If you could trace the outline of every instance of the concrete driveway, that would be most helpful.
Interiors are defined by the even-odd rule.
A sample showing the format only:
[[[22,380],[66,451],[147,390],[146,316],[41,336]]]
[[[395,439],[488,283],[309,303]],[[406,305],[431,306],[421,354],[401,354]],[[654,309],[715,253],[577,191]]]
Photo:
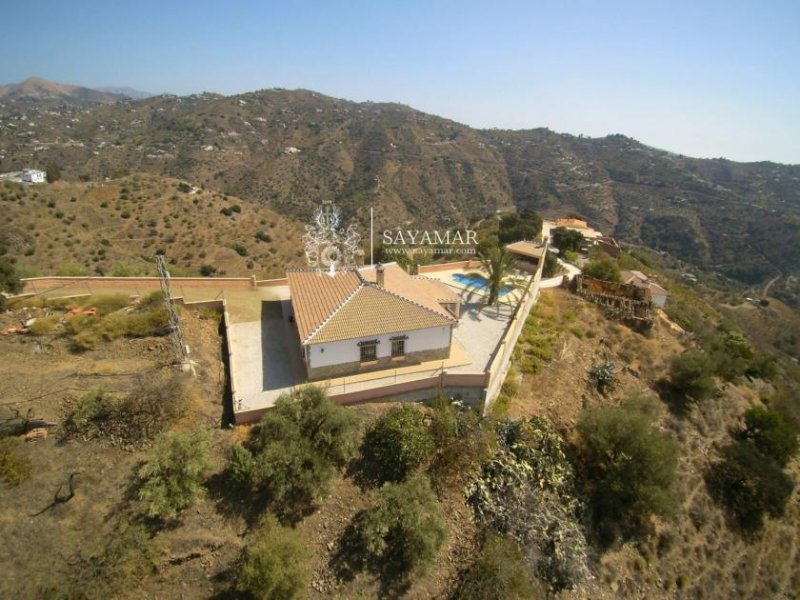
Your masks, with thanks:
[[[291,324],[287,321],[291,303],[287,300],[274,300],[261,302],[261,320],[235,323],[230,326],[230,346],[234,353],[233,370],[235,393],[234,403],[237,410],[258,407],[272,406],[280,395],[303,381],[303,373],[299,342]]]
[[[455,371],[484,371],[488,366],[492,356],[504,333],[514,309],[506,305],[501,305],[499,315],[496,307],[488,307],[478,302],[470,302],[462,305],[462,315],[458,326],[454,330],[454,338],[460,343],[472,360],[472,365],[453,369]]]

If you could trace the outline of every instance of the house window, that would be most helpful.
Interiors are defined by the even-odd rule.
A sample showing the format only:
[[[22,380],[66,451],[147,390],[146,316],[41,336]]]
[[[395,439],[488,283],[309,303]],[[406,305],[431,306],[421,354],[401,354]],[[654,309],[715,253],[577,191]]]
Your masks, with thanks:
[[[391,352],[391,357],[397,357],[404,356],[405,352],[405,340],[401,339],[392,341]]]
[[[377,360],[377,344],[373,343],[369,343],[365,344],[360,344],[360,358],[361,362],[364,362]]]

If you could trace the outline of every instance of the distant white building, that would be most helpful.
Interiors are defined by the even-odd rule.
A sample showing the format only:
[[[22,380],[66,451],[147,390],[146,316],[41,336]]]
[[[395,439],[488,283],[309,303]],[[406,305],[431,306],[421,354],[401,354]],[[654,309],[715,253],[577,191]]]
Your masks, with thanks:
[[[47,181],[47,177],[46,172],[40,170],[30,169],[24,169],[21,173],[21,178],[22,182],[33,183],[44,183]]]

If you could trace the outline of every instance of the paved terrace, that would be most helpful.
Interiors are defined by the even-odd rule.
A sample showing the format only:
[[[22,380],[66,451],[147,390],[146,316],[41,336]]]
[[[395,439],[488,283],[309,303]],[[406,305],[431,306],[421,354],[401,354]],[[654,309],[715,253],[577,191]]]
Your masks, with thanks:
[[[285,280],[255,283],[246,279],[198,278],[171,279],[172,294],[187,303],[224,300],[235,412],[261,411],[272,406],[281,394],[306,383],[297,334],[289,320],[290,296]],[[486,295],[480,290],[470,289],[454,280],[452,275],[479,272],[479,269],[462,267],[424,273],[453,287],[463,299],[461,320],[454,332],[450,358],[318,382],[328,387],[330,396],[352,396],[356,393],[458,373],[467,384],[485,386],[482,379],[503,336],[519,296],[517,290],[507,294],[500,309],[481,305]],[[130,295],[144,295],[161,289],[157,278],[39,278],[25,281],[25,292],[52,297],[118,293]]]

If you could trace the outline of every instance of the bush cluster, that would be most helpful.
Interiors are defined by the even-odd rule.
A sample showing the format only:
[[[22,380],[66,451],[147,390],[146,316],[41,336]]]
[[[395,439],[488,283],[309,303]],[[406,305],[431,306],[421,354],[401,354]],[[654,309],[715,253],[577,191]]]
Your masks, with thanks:
[[[609,258],[603,258],[589,261],[583,269],[583,275],[595,279],[612,282],[621,282],[621,275],[620,270],[616,262]]]
[[[188,392],[184,375],[162,374],[140,379],[131,392],[122,398],[118,398],[102,387],[85,394],[64,422],[64,437],[86,440],[93,439],[106,439],[112,443],[125,446],[146,444],[156,435],[170,426],[185,412]]]
[[[212,437],[210,431],[200,430],[190,434],[167,432],[159,437],[146,464],[139,470],[139,476],[142,482],[138,494],[140,500],[144,502],[147,517],[165,520],[174,519],[183,511],[199,503],[206,493],[203,484],[204,473],[214,466],[210,458],[210,445]]]
[[[721,460],[710,467],[706,478],[712,495],[728,510],[729,514],[745,535],[751,535],[760,529],[767,514],[773,517],[778,517],[782,515],[794,486],[792,479],[780,467],[777,463],[759,452],[755,445],[748,443],[732,443],[721,450]]]
[[[309,559],[309,549],[294,529],[280,525],[273,515],[267,515],[254,536],[247,546],[243,563],[239,569],[235,589],[259,600],[290,600],[304,597],[310,573],[306,566]]]
[[[462,577],[453,596],[457,600],[535,600],[543,596],[529,574],[529,570],[519,546],[515,540],[490,533],[484,541],[476,558]]]
[[[415,476],[399,483],[387,483],[378,492],[377,504],[360,515],[357,521],[357,531],[368,562],[381,565],[381,570],[388,570],[400,574],[423,572],[434,560],[446,537],[446,528],[440,514],[435,495],[426,476]]]
[[[447,488],[452,488],[457,483],[472,477],[479,468],[489,457],[496,446],[495,433],[486,427],[476,412],[440,397],[433,407],[430,430],[435,446],[435,451],[429,469],[429,474],[435,486],[440,492]]]
[[[283,394],[276,402],[275,407],[265,414],[261,422],[258,437],[249,447],[238,445],[232,448],[229,465],[229,475],[232,481],[248,490],[264,494],[282,517],[289,519],[297,518],[309,509],[317,498],[324,494],[335,471],[343,466],[355,451],[356,417],[350,411],[331,402],[321,387],[309,386],[295,392]]]
[[[362,453],[368,475],[379,482],[396,482],[402,480],[429,458],[434,450],[434,442],[424,422],[424,413],[418,408],[412,405],[404,405],[391,410],[379,418],[367,432],[362,443]]]
[[[580,473],[580,485],[591,505],[594,527],[601,541],[606,543],[621,535],[635,534],[642,528],[650,514],[669,515],[676,508],[672,488],[677,462],[676,444],[653,426],[657,406],[650,398],[631,398],[620,406],[595,408],[585,412],[577,424],[580,440],[575,449],[576,472]]]

